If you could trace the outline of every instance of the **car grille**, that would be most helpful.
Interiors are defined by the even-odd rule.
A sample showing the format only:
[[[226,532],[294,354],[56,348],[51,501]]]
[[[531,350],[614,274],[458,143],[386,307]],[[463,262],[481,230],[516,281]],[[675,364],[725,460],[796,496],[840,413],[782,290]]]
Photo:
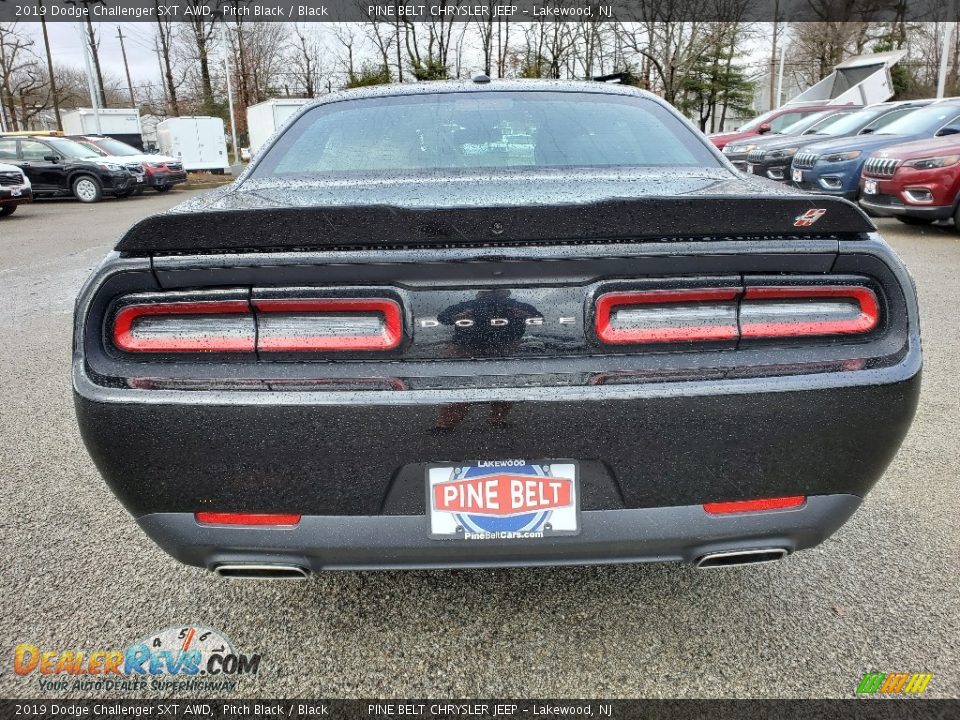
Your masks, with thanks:
[[[144,174],[144,169],[141,163],[128,163],[124,165],[126,169],[135,174]]]
[[[7,172],[0,172],[0,186],[18,186],[24,183],[22,174],[15,172],[9,171]]]
[[[888,158],[869,158],[866,162],[864,168],[864,172],[870,175],[882,177],[892,177],[895,173],[900,160]]]
[[[814,166],[819,156],[817,154],[810,152],[800,152],[795,155],[792,163],[794,167],[808,169]]]
[[[178,171],[182,171],[183,167],[182,163],[176,162],[169,162],[165,164],[169,170]]]
[[[764,152],[763,150],[753,150],[748,154],[747,158],[748,162],[754,163],[758,163],[763,160]]]

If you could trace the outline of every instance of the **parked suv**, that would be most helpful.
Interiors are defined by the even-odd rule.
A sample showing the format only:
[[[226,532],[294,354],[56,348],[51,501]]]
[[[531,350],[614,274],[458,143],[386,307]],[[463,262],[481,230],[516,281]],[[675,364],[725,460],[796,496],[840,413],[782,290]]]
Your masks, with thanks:
[[[14,213],[19,205],[32,201],[32,191],[30,182],[19,167],[11,165],[0,163],[0,218]]]
[[[811,145],[796,153],[791,166],[791,184],[798,188],[823,194],[839,196],[854,200],[858,197],[861,171],[868,156],[882,148],[911,141],[948,135],[960,132],[960,100],[951,100],[933,103],[899,118],[878,131],[868,135],[840,138]]]
[[[781,107],[759,116],[748,122],[735,131],[731,132],[712,134],[708,136],[711,142],[719,149],[723,150],[727,144],[756,137],[773,132],[778,132],[806,116],[812,113],[838,109],[838,106],[824,105],[805,105],[803,106],[789,106]]]
[[[751,172],[748,167],[748,156],[772,143],[777,143],[788,137],[796,137],[812,131],[816,128],[829,124],[839,119],[840,115],[857,110],[861,106],[853,106],[848,110],[840,109],[808,114],[795,122],[779,131],[760,137],[756,137],[734,143],[727,144],[722,152],[740,171]]]
[[[960,134],[928,140],[916,141],[886,148],[870,156],[865,164],[861,181],[861,206],[874,215],[892,216],[908,224],[926,224],[939,220],[953,219],[960,228],[960,213],[957,208],[960,197]]]
[[[747,154],[746,170],[756,175],[783,182],[790,182],[790,168],[793,157],[804,147],[836,138],[876,133],[897,119],[931,103],[931,100],[880,103],[859,109],[852,112],[825,117],[798,135],[783,134],[756,140],[755,148]]]
[[[129,162],[137,162],[142,164],[145,171],[145,185],[153,188],[158,192],[166,192],[175,185],[187,182],[187,175],[181,162],[173,157],[156,154],[147,154],[128,144],[104,135],[78,135],[69,137],[103,155],[122,158]]]
[[[104,194],[125,197],[135,190],[138,180],[144,176],[144,170],[140,163],[102,155],[84,145],[62,137],[36,136],[0,136],[0,161],[19,167],[31,181],[34,196],[73,196],[82,202],[90,203],[99,201]]]

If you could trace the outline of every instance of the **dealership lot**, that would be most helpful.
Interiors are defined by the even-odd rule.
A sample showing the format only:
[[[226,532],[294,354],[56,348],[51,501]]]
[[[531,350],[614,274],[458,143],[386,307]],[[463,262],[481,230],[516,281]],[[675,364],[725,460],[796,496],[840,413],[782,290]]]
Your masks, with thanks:
[[[241,681],[234,695],[293,696],[850,696],[865,671],[933,672],[927,695],[960,697],[960,530],[955,519],[960,448],[956,440],[960,417],[960,319],[955,311],[960,234],[948,227],[911,228],[888,219],[878,224],[914,274],[920,296],[926,357],[923,393],[916,423],[893,464],[857,516],[824,545],[775,565],[728,571],[699,571],[678,565],[483,571],[324,574],[306,583],[237,583],[177,564],[145,537],[103,484],[82,446],[74,421],[69,376],[72,301],[81,283],[119,233],[141,217],[184,200],[188,191],[93,204],[41,201],[0,222],[0,476],[5,491],[0,516],[6,564],[0,631],[0,688],[5,696],[56,697],[12,672],[13,647],[26,641],[53,650],[122,648],[161,628],[197,623],[220,629],[240,651],[263,653],[259,675]]]

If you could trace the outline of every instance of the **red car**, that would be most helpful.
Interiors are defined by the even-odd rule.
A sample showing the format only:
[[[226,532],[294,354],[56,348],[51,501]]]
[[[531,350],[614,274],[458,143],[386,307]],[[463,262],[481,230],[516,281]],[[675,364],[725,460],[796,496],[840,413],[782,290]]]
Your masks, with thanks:
[[[960,133],[943,137],[915,141],[887,147],[875,153],[866,161],[860,182],[861,196],[860,205],[871,214],[882,216],[892,216],[908,224],[927,224],[935,221],[952,219],[960,228],[960,213],[957,208],[960,194]]]
[[[838,106],[834,105],[805,105],[801,106],[786,106],[772,110],[751,120],[734,132],[712,134],[708,136],[711,141],[717,148],[722,150],[727,144],[751,137],[762,135],[772,132],[777,132],[808,114],[825,110],[836,110]]]

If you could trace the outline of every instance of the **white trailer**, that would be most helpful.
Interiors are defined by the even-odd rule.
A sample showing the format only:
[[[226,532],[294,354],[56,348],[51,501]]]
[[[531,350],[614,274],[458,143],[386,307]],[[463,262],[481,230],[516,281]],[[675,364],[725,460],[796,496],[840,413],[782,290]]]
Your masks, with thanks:
[[[192,116],[171,118],[159,122],[157,126],[157,136],[161,154],[180,159],[187,171],[197,171],[204,170],[221,173],[229,168],[224,122],[221,118]]]
[[[139,109],[127,109],[111,108],[95,110],[91,108],[78,108],[63,112],[61,117],[64,133],[68,135],[85,135],[102,134],[127,143],[142,150],[143,146],[142,130]]]
[[[309,99],[287,98],[283,99],[271,99],[246,108],[249,145],[251,156],[255,155],[267,140],[274,132],[285,124],[287,120],[295,114],[306,104],[311,103]]]
[[[895,94],[889,69],[906,55],[906,50],[857,56],[835,66],[833,73],[790,100],[786,105],[813,104],[843,105],[848,104],[867,105],[887,101]]]

